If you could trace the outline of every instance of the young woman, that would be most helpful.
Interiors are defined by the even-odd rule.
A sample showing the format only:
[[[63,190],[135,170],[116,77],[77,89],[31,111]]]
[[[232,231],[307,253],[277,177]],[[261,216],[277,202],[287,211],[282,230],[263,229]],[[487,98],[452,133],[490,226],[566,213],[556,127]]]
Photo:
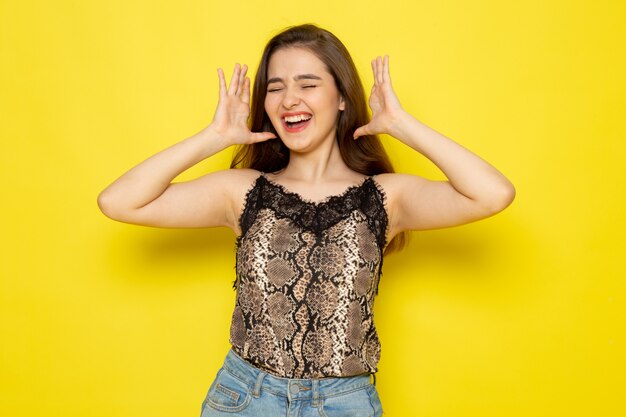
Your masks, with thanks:
[[[237,293],[230,334],[231,348],[203,403],[202,417],[232,415],[253,416],[296,415],[305,416],[382,416],[382,409],[371,375],[376,373],[380,350],[372,313],[384,253],[402,246],[403,232],[454,226],[488,217],[506,208],[514,198],[514,187],[499,171],[473,153],[415,119],[402,108],[391,85],[388,56],[372,60],[374,83],[369,100],[372,116],[368,116],[364,91],[352,59],[344,46],[332,33],[309,24],[283,30],[267,44],[257,72],[251,104],[247,67],[236,65],[228,86],[219,68],[219,102],[212,123],[199,133],[160,152],[125,173],[101,193],[97,202],[106,216],[122,222],[161,227],[229,227],[237,234],[236,287]],[[448,181],[431,181],[417,176],[394,173],[378,136],[386,133],[430,159],[446,176]],[[191,181],[171,183],[176,176],[197,163],[232,145],[241,145],[230,169],[211,173]]]

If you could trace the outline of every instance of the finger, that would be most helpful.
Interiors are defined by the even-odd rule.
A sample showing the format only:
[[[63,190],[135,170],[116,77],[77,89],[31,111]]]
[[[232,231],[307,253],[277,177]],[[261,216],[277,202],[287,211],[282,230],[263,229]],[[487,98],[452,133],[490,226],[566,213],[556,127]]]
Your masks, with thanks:
[[[374,59],[372,59],[372,75],[374,78],[374,87],[376,87],[376,60]]]
[[[378,73],[377,58],[374,58],[373,62],[372,60],[373,74],[374,72],[375,85],[379,84],[378,83]]]
[[[353,135],[353,139],[357,139],[358,137],[368,135],[368,128],[367,130],[368,125],[364,125],[356,129]]]
[[[241,98],[244,103],[249,104],[250,100],[250,79],[246,76],[243,82],[243,89],[242,93]]]
[[[241,95],[245,90],[244,82],[245,82],[246,75],[247,69],[247,65],[244,64],[241,69],[240,74],[239,72],[238,87],[236,93],[237,95]]]
[[[389,67],[389,56],[387,55],[384,56],[383,65],[383,78],[384,82],[390,82]]]
[[[374,81],[374,87],[376,86],[378,82],[377,81],[377,72],[376,59],[375,59],[371,61],[372,68]]]
[[[377,58],[377,75],[379,84],[382,84],[383,82],[383,64],[382,59],[379,55]]]
[[[231,76],[230,84],[228,90],[228,94],[231,95],[235,94],[237,90],[239,77],[240,67],[238,63],[235,66],[232,77]]]
[[[260,142],[268,140],[277,138],[276,135],[270,132],[257,132],[255,133],[251,133],[251,139],[255,142]]]
[[[224,75],[222,68],[217,69],[219,81],[219,93],[220,97],[225,95],[227,90],[226,85],[226,83]]]

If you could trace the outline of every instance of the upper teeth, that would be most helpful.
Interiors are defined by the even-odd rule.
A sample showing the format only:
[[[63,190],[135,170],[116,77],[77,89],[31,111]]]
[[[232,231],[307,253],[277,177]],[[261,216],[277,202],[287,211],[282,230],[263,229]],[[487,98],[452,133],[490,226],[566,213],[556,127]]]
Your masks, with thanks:
[[[312,117],[310,115],[300,114],[301,115],[289,116],[288,116],[284,118],[286,122],[293,123],[298,122],[304,120],[308,120]]]

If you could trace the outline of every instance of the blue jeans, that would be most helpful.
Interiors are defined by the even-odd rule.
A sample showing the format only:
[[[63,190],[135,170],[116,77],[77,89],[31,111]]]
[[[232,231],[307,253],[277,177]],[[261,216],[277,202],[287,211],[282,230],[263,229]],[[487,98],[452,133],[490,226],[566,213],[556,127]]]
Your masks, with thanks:
[[[372,383],[368,374],[349,377],[313,379],[294,379],[277,377],[255,367],[237,355],[230,349],[212,384],[202,405],[201,417],[249,416],[254,417],[376,417],[382,416],[382,406],[374,383]]]

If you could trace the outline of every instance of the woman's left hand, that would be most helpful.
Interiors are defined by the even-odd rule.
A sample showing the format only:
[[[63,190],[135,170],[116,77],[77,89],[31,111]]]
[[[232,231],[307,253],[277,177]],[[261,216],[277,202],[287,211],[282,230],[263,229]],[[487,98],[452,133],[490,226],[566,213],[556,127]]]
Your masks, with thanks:
[[[386,134],[394,136],[394,131],[402,117],[406,114],[399,101],[392,87],[389,71],[389,59],[386,54],[384,58],[378,57],[372,61],[372,66],[374,78],[374,83],[369,100],[369,104],[372,111],[372,117],[369,123],[356,129],[353,136],[356,139],[361,136],[367,135]]]

